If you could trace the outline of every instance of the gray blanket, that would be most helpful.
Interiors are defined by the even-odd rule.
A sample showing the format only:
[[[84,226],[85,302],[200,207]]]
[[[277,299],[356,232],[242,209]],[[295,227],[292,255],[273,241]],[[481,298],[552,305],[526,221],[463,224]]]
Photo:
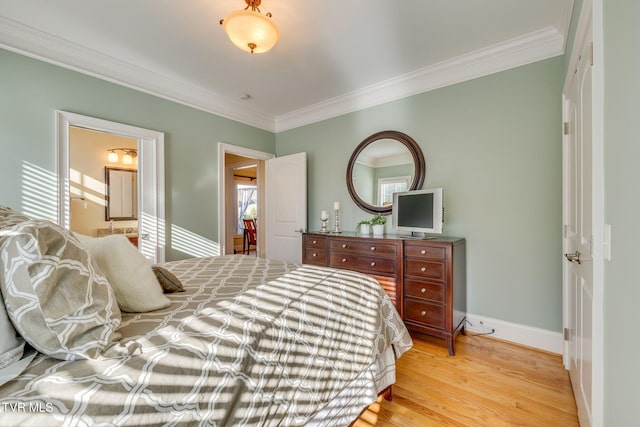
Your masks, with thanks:
[[[297,265],[245,256],[223,256],[171,262],[163,265],[183,281],[186,291],[170,294],[171,306],[159,311],[140,314],[124,314],[120,330],[123,342],[137,341],[142,349],[142,354],[113,359],[62,361],[39,355],[19,378],[0,387],[0,425],[147,425],[280,426],[303,425],[334,398],[344,388],[365,372],[388,347],[392,346],[397,358],[411,347],[411,339],[389,298],[375,280],[354,272],[305,265]]]

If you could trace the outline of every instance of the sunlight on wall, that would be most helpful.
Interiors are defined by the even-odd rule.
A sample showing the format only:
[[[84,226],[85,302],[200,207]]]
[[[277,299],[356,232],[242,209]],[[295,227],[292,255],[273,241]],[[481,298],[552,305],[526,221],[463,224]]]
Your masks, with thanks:
[[[139,231],[139,249],[145,257],[155,262],[158,262],[156,248],[157,248],[160,253],[164,253],[165,243],[165,222],[152,215],[142,212],[139,221],[140,226]]]
[[[70,181],[71,179],[70,193],[74,196],[85,197],[86,200],[96,204],[104,208],[106,204],[105,199],[105,183],[83,174],[74,169],[70,169]]]
[[[56,174],[29,162],[23,160],[22,169],[22,212],[29,217],[41,219],[46,219],[57,223],[58,215],[58,191],[57,178]]]
[[[172,248],[180,251],[184,253],[195,257],[214,256],[220,255],[220,247],[219,243],[207,239],[201,236],[176,225],[172,225],[171,228],[172,244]]]

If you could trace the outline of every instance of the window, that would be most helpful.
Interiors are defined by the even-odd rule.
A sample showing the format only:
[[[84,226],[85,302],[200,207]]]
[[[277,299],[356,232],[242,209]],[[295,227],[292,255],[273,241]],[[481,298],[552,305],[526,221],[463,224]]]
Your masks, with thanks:
[[[236,210],[237,214],[236,219],[236,232],[241,235],[243,228],[242,223],[242,219],[247,218],[257,218],[257,185],[237,184],[236,185]]]
[[[392,204],[393,200],[393,193],[398,192],[406,191],[408,190],[411,178],[410,176],[403,176],[397,177],[382,178],[378,180],[378,206],[387,206]]]

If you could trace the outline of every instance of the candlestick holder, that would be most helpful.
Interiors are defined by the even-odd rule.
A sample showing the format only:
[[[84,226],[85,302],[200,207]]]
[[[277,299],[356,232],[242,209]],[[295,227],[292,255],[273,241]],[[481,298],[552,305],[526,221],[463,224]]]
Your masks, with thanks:
[[[321,218],[321,226],[320,233],[328,233],[327,225],[328,219],[329,218]]]
[[[332,232],[335,233],[341,233],[340,222],[340,211],[341,210],[337,209],[335,211],[335,221],[334,228]]]

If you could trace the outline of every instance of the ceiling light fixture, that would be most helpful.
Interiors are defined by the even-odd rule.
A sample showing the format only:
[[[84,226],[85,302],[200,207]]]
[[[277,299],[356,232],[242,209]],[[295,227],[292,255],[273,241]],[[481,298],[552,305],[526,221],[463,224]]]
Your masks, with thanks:
[[[272,15],[269,13],[262,15],[258,7],[261,3],[261,0],[245,0],[247,7],[242,10],[233,11],[223,19],[220,22],[229,38],[236,46],[245,51],[252,53],[261,53],[266,52],[272,48],[277,42],[279,38],[279,29],[271,19]]]

